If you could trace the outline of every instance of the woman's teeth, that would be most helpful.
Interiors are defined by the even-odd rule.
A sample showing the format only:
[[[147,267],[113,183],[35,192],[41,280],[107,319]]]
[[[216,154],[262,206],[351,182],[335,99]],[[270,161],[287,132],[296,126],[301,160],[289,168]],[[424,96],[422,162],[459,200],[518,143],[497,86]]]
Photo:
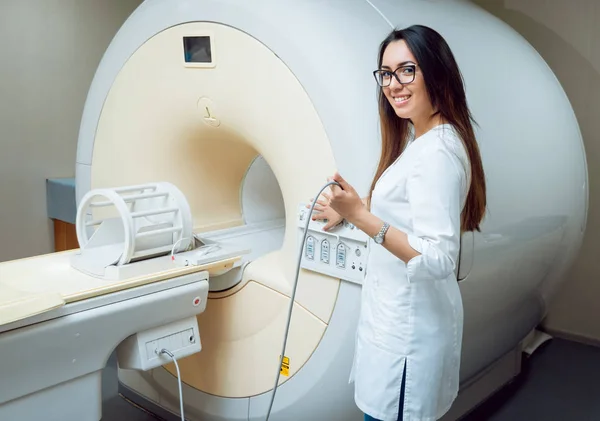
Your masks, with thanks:
[[[406,95],[404,96],[398,97],[394,97],[395,104],[396,103],[400,103],[405,101],[409,99],[411,95]]]

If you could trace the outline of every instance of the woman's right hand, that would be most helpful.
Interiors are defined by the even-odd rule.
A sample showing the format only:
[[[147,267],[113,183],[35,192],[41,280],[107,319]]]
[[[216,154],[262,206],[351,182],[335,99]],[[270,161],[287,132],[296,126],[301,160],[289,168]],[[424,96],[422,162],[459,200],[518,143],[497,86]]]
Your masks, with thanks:
[[[312,216],[311,216],[313,220],[327,220],[327,222],[323,228],[324,231],[327,231],[332,228],[336,226],[344,220],[337,212],[332,209],[329,205],[330,196],[326,193],[322,193],[320,197],[315,204],[314,209]],[[314,199],[311,199],[309,204],[305,206],[310,209],[311,206]]]

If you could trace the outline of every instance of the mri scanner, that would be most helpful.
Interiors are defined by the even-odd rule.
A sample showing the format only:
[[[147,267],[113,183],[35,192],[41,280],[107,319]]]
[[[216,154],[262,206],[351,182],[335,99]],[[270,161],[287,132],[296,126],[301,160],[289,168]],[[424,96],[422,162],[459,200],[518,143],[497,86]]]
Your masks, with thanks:
[[[581,136],[572,108],[558,81],[534,49],[509,27],[468,1],[338,0],[321,1],[147,0],[131,15],[114,38],[98,67],[85,104],[78,142],[76,173],[79,249],[0,263],[0,378],[0,416],[1,420],[97,420],[101,419],[100,376],[110,354],[116,349],[120,394],[137,405],[171,420],[180,416],[180,384],[188,420],[264,420],[268,411],[272,420],[360,420],[349,381],[362,278],[367,271],[369,241],[346,224],[327,235],[313,222],[306,231],[307,203],[337,169],[361,195],[366,195],[380,150],[374,78],[378,45],[392,28],[421,23],[437,29],[450,43],[463,73],[487,176],[489,209],[481,232],[463,234],[458,277],[466,310],[460,395],[446,419],[457,419],[518,374],[521,353],[546,311],[550,299],[578,251],[585,228],[587,207],[587,169]],[[304,258],[295,283],[299,249]],[[159,350],[169,349],[178,365]]]

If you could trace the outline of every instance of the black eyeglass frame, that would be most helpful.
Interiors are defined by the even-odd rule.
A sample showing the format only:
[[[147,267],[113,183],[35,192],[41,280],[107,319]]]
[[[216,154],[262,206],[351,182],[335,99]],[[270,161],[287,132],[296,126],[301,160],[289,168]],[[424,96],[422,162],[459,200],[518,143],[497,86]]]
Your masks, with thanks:
[[[379,87],[387,87],[391,85],[391,77],[388,84],[382,85],[378,79],[378,74],[382,72],[391,72],[397,81],[402,85],[406,85],[414,82],[416,75],[416,71],[417,65],[410,64],[400,66],[393,71],[386,70],[382,69],[378,69],[373,71],[373,75]],[[412,79],[408,82],[401,82],[399,77],[396,72],[401,69],[405,69],[410,67],[413,71]]]

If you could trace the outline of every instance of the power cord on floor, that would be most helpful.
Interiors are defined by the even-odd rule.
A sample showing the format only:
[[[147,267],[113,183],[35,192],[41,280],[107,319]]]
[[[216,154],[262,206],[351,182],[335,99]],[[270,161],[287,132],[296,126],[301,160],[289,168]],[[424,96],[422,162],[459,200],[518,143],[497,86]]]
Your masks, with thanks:
[[[168,350],[163,348],[158,354],[167,354],[173,361],[175,365],[177,373],[178,383],[179,389],[180,407],[180,411],[181,421],[185,421],[183,402],[183,398],[182,387],[181,377],[179,367],[176,359],[173,353]]]
[[[274,400],[280,377],[282,364],[285,353],[289,331],[294,302],[297,288],[298,280],[301,264],[301,262],[308,231],[308,227],[311,220],[311,217],[314,207],[322,193],[328,186],[335,185],[341,187],[339,183],[334,181],[326,183],[315,197],[309,211],[305,222],[303,239],[298,254],[296,273],[289,305],[282,349],[280,356],[280,361],[277,369],[277,373],[275,383],[272,394],[265,421],[268,421],[270,416]]]

